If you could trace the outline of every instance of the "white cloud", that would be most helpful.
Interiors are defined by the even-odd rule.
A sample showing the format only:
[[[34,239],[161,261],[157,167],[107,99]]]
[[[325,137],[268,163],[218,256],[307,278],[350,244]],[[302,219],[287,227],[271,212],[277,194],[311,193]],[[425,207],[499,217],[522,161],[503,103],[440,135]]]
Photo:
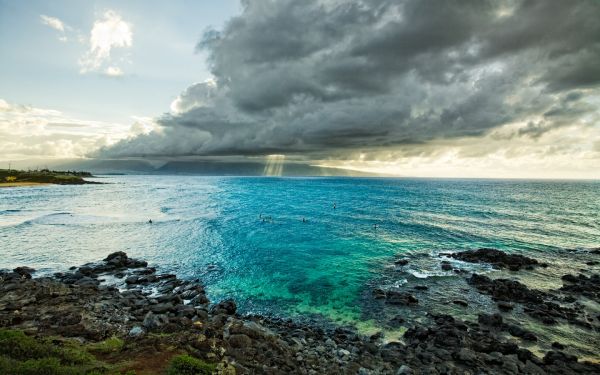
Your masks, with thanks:
[[[66,33],[67,30],[71,30],[72,29],[61,20],[55,17],[51,17],[46,15],[40,15],[41,23],[49,27],[58,31],[60,35],[59,34],[58,40],[62,42],[67,42],[68,40]]]
[[[105,66],[111,64],[111,53],[114,48],[130,48],[133,44],[133,35],[131,25],[123,20],[119,14],[111,10],[104,13],[102,18],[95,21],[90,34],[89,45],[89,49],[79,61],[82,73],[101,70]],[[121,69],[114,66],[108,66],[104,72],[109,76],[122,75]]]
[[[0,98],[0,160],[12,160],[38,158],[67,158],[82,157],[90,151],[116,142],[131,135],[129,126],[116,123],[110,123],[77,119],[56,110],[39,108],[8,103]]]
[[[40,16],[42,23],[56,30],[63,32],[65,31],[65,26],[63,22],[59,19],[57,18],[44,15],[40,15]]]
[[[123,75],[124,74],[122,70],[118,67],[113,66],[109,66],[105,71],[105,75],[112,77],[118,77]]]

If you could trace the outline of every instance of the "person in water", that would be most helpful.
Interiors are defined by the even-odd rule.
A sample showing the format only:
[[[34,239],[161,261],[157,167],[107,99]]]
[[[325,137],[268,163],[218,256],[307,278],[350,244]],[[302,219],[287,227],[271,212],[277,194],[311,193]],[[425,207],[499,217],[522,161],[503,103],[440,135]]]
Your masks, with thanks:
[[[336,208],[336,204],[334,201],[333,206],[334,211]]]
[[[153,222],[150,218],[148,222],[150,224],[152,224]]]

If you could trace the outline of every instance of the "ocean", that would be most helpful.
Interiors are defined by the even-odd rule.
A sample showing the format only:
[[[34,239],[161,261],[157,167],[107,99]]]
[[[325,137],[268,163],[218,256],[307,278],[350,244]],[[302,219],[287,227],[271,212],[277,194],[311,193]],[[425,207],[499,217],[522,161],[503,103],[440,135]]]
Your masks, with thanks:
[[[241,312],[319,320],[329,324],[352,325],[366,331],[379,330],[394,313],[373,305],[371,292],[374,287],[410,285],[441,285],[441,290],[424,298],[419,306],[406,314],[420,320],[426,309],[439,304],[438,310],[457,309],[447,301],[453,298],[469,299],[469,305],[489,305],[487,298],[469,289],[463,275],[441,270],[440,263],[445,252],[488,247],[528,255],[552,265],[547,270],[526,272],[516,277],[534,287],[545,289],[560,286],[560,276],[580,269],[577,257],[580,251],[600,246],[600,181],[545,181],[442,179],[221,177],[179,176],[99,176],[102,185],[64,186],[53,185],[0,190],[0,269],[28,265],[44,273],[66,270],[71,266],[99,260],[114,251],[124,251],[183,278],[201,278],[212,301],[234,297]],[[485,265],[460,263],[460,267],[469,271],[502,274]],[[410,264],[399,269],[393,263],[399,257],[408,259]]]

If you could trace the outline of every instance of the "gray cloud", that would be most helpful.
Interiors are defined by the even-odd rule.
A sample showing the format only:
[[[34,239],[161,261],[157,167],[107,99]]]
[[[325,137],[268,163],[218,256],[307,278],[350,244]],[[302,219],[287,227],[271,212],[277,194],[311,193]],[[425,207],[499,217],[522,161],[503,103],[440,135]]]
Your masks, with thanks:
[[[340,1],[332,0],[255,0],[245,1],[242,14],[230,20],[222,30],[208,30],[196,48],[209,52],[209,63],[216,82],[195,84],[186,90],[175,103],[175,111],[157,119],[163,130],[123,141],[99,153],[104,156],[260,155],[275,153],[300,154],[321,158],[362,149],[383,149],[403,145],[423,145],[437,140],[484,136],[492,130],[514,122],[528,124],[511,136],[536,138],[553,129],[575,123],[596,110],[584,100],[599,95],[600,75],[600,2],[589,0],[576,1],[544,0],[469,1],[389,0]]]

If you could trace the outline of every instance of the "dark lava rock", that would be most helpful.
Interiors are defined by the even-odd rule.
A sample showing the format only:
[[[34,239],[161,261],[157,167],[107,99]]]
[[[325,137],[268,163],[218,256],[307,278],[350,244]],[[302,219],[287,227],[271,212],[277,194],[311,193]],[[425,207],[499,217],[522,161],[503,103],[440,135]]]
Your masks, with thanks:
[[[479,314],[478,317],[478,322],[481,324],[489,326],[501,327],[503,323],[503,319],[501,315],[496,313],[497,314]]]
[[[398,315],[396,316],[390,320],[389,324],[393,327],[398,327],[402,324],[405,323],[405,319],[402,316]]]
[[[529,315],[540,320],[546,324],[556,324],[556,318],[561,318],[567,320],[572,323],[587,327],[588,324],[578,319],[578,311],[574,309],[565,307],[553,302],[549,301],[552,296],[540,291],[527,288],[525,285],[517,281],[505,279],[491,279],[484,275],[473,274],[467,281],[481,292],[492,296],[493,300],[502,301],[516,302],[524,304],[524,311]]]
[[[534,303],[536,304],[543,303],[545,295],[544,293],[536,290],[531,290],[521,283],[517,281],[506,279],[491,279],[485,275],[473,274],[467,281],[474,286],[480,291],[490,295],[496,300],[513,302],[528,303]]]
[[[227,300],[225,300],[220,302],[214,306],[213,306],[212,310],[211,310],[213,314],[221,314],[232,315],[236,313],[237,307],[235,301],[231,299]]]
[[[251,346],[252,342],[251,338],[244,334],[234,334],[229,336],[228,340],[227,340],[230,346],[234,348],[246,348]]]
[[[487,248],[481,248],[483,249],[465,251],[452,254],[450,256],[459,260],[472,263],[488,263],[492,265],[496,268],[504,268],[509,269],[512,271],[517,271],[523,268],[529,268],[540,265],[536,259],[530,258],[522,255],[514,254],[508,254],[499,250]]]
[[[524,329],[521,327],[517,325],[507,325],[507,331],[513,336],[521,338],[524,340],[529,341],[537,341],[537,336],[533,333]]]
[[[110,254],[103,260],[106,262],[107,262],[111,261],[115,259],[127,259],[128,257],[126,253],[122,251],[118,251]]]
[[[565,349],[565,346],[564,345],[560,343],[555,341],[555,342],[552,343],[552,347],[556,349],[561,350]]]
[[[372,292],[375,299],[385,299],[386,297],[386,293],[383,289],[377,288],[372,291],[374,292]]]
[[[408,264],[409,262],[409,260],[407,259],[399,259],[395,261],[394,264],[398,266],[404,266]]]
[[[386,297],[386,303],[394,305],[410,305],[418,303],[418,299],[411,294],[407,292],[395,291],[396,290],[391,290],[386,293],[385,299]]]
[[[514,309],[514,304],[507,302],[503,301],[499,301],[497,304],[498,308],[502,311],[510,311]]]
[[[14,269],[13,272],[14,272],[22,276],[30,279],[32,276],[30,275],[36,272],[36,270],[30,267],[25,266],[21,266]]]
[[[582,274],[577,275],[579,276],[569,275],[563,275],[562,280],[566,282],[560,289],[563,292],[571,293],[572,294],[581,295],[594,300],[600,302],[600,274],[595,274],[589,277]]]

